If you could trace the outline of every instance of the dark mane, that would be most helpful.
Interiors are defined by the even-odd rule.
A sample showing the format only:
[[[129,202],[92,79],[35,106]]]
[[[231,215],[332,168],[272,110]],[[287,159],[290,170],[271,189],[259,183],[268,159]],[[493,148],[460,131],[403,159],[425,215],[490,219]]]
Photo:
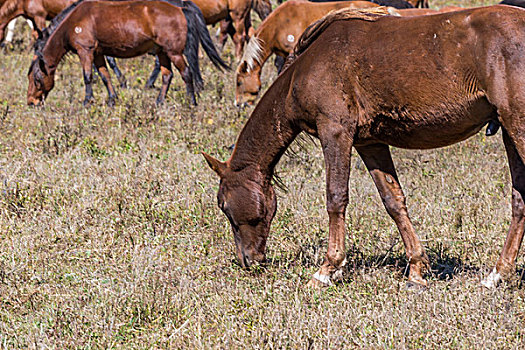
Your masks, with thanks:
[[[293,52],[288,56],[284,66],[283,67],[283,71],[316,40],[319,36],[328,26],[334,22],[344,20],[356,19],[368,21],[376,21],[381,17],[391,15],[387,7],[375,7],[377,8],[357,9],[345,8],[338,10],[332,11],[306,28],[306,29],[298,40]]]
[[[66,8],[55,17],[51,21],[49,25],[42,31],[34,45],[34,50],[36,55],[40,56],[42,51],[46,44],[49,38],[54,32],[65,18],[79,5],[85,1],[91,1],[89,0],[78,0]],[[180,7],[184,6],[183,0],[154,0],[157,1],[163,1],[175,6]],[[130,0],[103,0],[106,1],[132,1]]]

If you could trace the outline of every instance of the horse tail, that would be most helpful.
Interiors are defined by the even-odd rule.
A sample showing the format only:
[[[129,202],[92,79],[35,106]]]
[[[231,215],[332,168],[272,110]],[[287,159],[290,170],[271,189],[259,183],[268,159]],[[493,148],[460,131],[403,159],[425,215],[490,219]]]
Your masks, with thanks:
[[[199,44],[199,33],[197,28],[195,24],[194,14],[194,10],[186,7],[186,1],[182,10],[187,22],[187,33],[186,44],[184,50],[184,55],[187,59],[191,75],[191,84],[193,85],[194,91],[198,93],[198,92],[202,90],[204,86],[202,76],[200,71],[198,54]]]
[[[253,0],[252,3],[252,7],[258,15],[261,20],[263,20],[271,13],[272,9],[270,0]]]
[[[193,31],[202,45],[205,52],[215,66],[220,70],[224,69],[229,70],[231,69],[221,58],[215,47],[207,29],[204,17],[199,7],[190,1],[184,1],[184,6],[183,11],[186,10],[185,15],[188,21],[188,32]],[[191,19],[189,18],[190,14],[193,15]]]
[[[18,6],[18,0],[6,0],[0,9],[0,17],[5,17],[10,15],[15,11]]]

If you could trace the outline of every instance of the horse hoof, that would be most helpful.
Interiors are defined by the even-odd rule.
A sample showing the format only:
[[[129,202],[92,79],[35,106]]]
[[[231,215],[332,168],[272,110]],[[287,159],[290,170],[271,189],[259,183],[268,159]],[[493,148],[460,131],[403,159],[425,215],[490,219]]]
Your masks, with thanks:
[[[127,89],[128,88],[127,83],[128,82],[124,81],[120,83],[120,88],[125,89]]]
[[[501,276],[497,271],[495,267],[490,274],[484,279],[480,282],[483,287],[490,289],[495,289],[501,281],[502,277]]]
[[[115,105],[115,100],[113,99],[109,99],[107,102],[107,106],[110,107],[114,107]]]
[[[323,289],[329,286],[329,285],[322,282],[314,278],[312,278],[306,285],[307,288],[314,289],[318,290]]]
[[[424,282],[426,283],[422,284],[414,281],[407,281],[406,284],[406,290],[411,291],[424,291],[428,289],[428,285],[425,280]]]

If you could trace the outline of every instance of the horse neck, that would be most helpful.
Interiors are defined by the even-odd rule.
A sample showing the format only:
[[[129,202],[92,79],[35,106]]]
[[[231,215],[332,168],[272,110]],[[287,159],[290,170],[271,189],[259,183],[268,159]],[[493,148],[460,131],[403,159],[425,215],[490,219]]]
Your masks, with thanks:
[[[272,54],[273,53],[272,48],[273,45],[271,41],[273,40],[271,31],[272,32],[267,25],[263,24],[259,29],[256,34],[257,38],[259,38],[262,42],[262,49],[263,49],[260,61],[258,64],[261,68],[264,64]]]
[[[64,25],[60,25],[51,35],[48,39],[42,51],[42,55],[48,67],[56,68],[61,60],[68,50],[66,42]]]
[[[291,114],[286,111],[285,99],[281,96],[286,96],[285,90],[289,85],[289,78],[282,79],[282,77],[275,82],[267,93],[263,97],[257,106],[240,134],[229,162],[230,167],[234,170],[240,170],[252,165],[257,166],[260,171],[270,179],[273,175],[273,171],[279,160],[289,146],[300,132],[298,128],[294,126],[294,122],[291,118]]]

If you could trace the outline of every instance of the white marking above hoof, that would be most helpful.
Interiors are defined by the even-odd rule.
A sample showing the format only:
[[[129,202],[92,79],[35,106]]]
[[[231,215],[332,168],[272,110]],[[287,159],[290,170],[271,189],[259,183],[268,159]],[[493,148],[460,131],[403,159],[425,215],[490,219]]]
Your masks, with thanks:
[[[489,289],[493,289],[497,287],[502,278],[500,274],[497,271],[495,267],[490,274],[483,280],[481,281],[481,285]]]
[[[326,285],[331,286],[332,284],[330,277],[331,276],[325,275],[321,275],[318,270],[313,276],[313,278],[322,283]]]

